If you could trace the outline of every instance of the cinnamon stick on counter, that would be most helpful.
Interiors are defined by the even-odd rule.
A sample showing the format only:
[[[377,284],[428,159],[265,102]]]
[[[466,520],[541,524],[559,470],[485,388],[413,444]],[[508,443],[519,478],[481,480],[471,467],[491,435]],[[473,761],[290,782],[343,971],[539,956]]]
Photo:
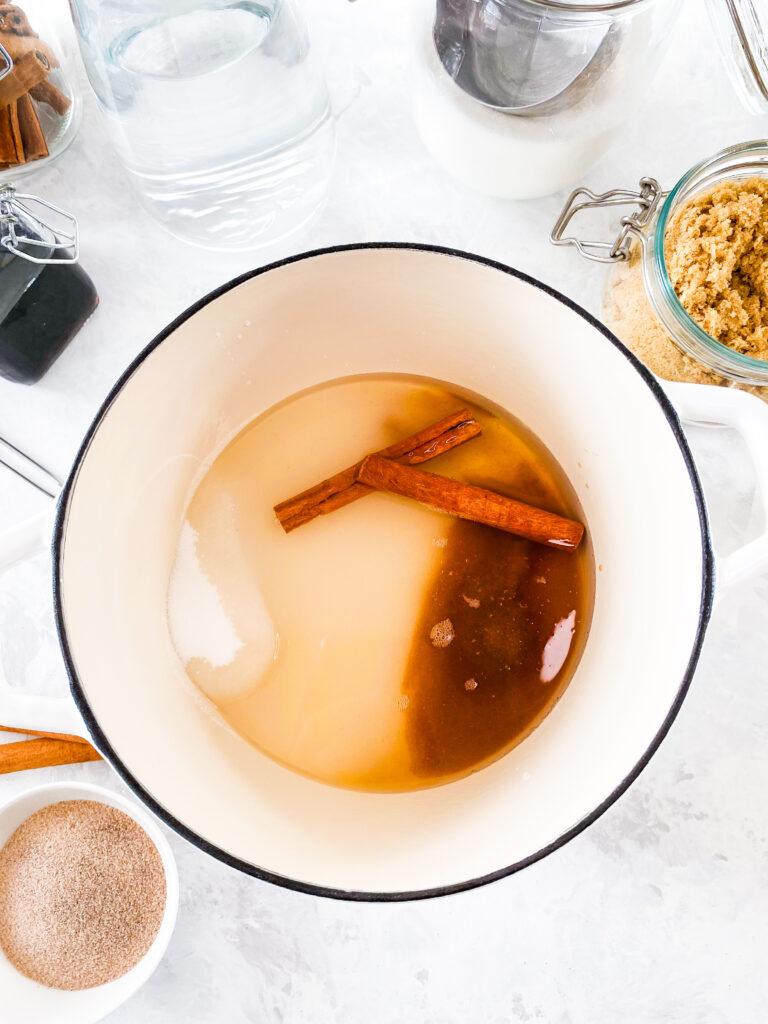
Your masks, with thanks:
[[[0,774],[23,770],[93,761],[101,759],[101,755],[89,743],[47,738],[42,738],[0,745]]]
[[[86,738],[72,734],[65,734],[57,732],[51,732],[19,727],[11,727],[0,723],[0,733],[7,732],[31,736],[57,739],[88,744],[89,742]]]
[[[358,472],[358,480],[367,486],[416,500],[435,509],[483,524],[491,526],[564,551],[574,551],[583,537],[584,526],[577,522],[485,489],[392,461],[375,454],[364,459]]]
[[[364,459],[317,485],[275,506],[274,510],[284,530],[288,533],[307,522],[344,506],[369,493],[374,489],[359,480],[359,472]],[[376,453],[383,458],[401,464],[412,466],[434,458],[481,434],[480,425],[469,410],[465,408]]]

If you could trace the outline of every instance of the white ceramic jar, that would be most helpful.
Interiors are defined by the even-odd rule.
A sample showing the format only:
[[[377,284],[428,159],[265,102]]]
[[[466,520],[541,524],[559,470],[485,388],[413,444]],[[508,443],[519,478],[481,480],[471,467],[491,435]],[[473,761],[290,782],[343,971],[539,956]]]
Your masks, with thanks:
[[[423,141],[434,157],[449,173],[482,193],[509,199],[528,199],[550,194],[576,182],[608,149],[630,119],[659,64],[674,21],[682,7],[678,0],[569,0],[421,0],[414,31],[413,88],[414,115]],[[764,25],[748,0],[710,0],[722,56],[741,96],[753,112],[768,111],[768,78]]]
[[[436,160],[454,176],[485,194],[512,199],[527,199],[556,192],[583,174],[609,148],[626,119],[628,109],[657,66],[679,5],[669,0],[628,0],[603,4],[558,3],[547,0],[494,0],[494,5],[468,4],[463,40],[471,40],[483,30],[488,46],[443,45],[436,29],[435,0],[423,4],[416,33],[418,50],[414,62],[414,113],[422,139]],[[469,62],[480,68],[494,66],[496,81],[506,71],[509,88],[524,93],[519,76],[527,74],[533,94],[550,97],[550,103],[529,107],[525,115],[507,112],[496,105],[502,96],[488,96],[484,103],[469,92],[465,72]],[[556,59],[529,68],[541,41],[575,35],[584,35],[585,54],[573,58],[573,72],[582,84],[570,88],[555,70]],[[534,34],[530,52],[521,53],[516,39],[525,25]],[[489,35],[486,26],[492,15],[496,23],[508,18],[507,25]]]

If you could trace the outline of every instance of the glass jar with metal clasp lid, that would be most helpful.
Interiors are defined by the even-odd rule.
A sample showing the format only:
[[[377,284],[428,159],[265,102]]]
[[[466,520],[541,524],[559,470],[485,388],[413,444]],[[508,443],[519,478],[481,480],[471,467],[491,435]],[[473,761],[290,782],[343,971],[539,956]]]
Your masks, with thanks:
[[[74,217],[40,197],[18,193],[12,184],[0,184],[0,375],[11,381],[30,384],[40,379],[62,352],[98,305],[98,297],[91,279],[78,264],[79,252],[77,225]]]
[[[605,294],[602,319],[657,375],[670,379],[692,380],[704,383],[725,383],[759,389],[768,388],[768,350],[761,359],[716,340],[687,312],[672,283],[668,263],[669,228],[677,214],[698,197],[709,197],[718,186],[734,183],[735,190],[754,179],[765,179],[768,197],[768,140],[760,140],[727,148],[693,167],[667,193],[655,178],[642,178],[637,190],[616,189],[599,195],[582,187],[571,194],[550,236],[555,245],[573,245],[587,259],[613,266]],[[571,232],[574,219],[588,210],[632,207],[621,219],[619,231],[611,240],[586,240]],[[768,391],[760,391],[760,397],[768,398]]]

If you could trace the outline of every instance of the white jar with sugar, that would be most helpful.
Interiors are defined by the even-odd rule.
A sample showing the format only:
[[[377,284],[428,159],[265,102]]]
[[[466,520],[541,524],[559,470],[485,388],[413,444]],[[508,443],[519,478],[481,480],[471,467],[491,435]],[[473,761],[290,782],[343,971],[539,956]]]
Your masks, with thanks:
[[[456,177],[483,193],[510,199],[527,199],[556,192],[579,178],[609,148],[660,60],[671,26],[681,7],[679,0],[616,0],[589,4],[581,0],[425,0],[419,11],[414,66],[414,113],[422,139],[437,161]]]

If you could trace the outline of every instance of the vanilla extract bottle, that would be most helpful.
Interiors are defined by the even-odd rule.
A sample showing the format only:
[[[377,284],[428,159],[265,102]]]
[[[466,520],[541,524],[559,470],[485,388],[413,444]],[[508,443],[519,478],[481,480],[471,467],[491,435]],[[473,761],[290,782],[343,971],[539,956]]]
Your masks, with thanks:
[[[37,197],[18,193],[12,185],[0,185],[0,375],[13,382],[33,384],[45,374],[93,312],[98,304],[98,296],[92,281],[78,263],[78,242],[76,221],[68,213]]]

